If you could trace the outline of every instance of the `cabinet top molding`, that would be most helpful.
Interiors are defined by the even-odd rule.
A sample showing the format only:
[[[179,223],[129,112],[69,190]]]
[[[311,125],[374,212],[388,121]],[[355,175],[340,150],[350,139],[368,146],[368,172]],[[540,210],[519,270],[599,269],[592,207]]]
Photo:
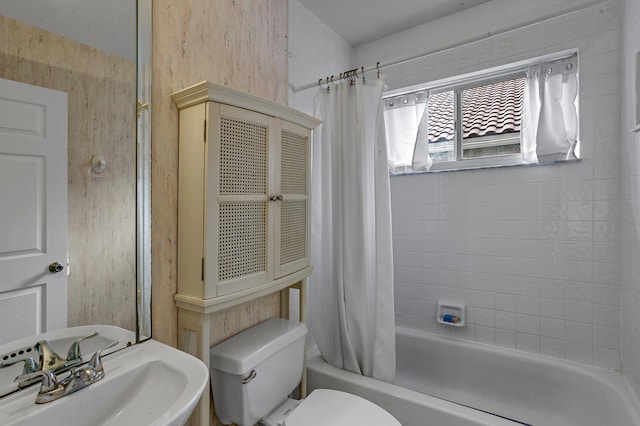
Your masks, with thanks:
[[[321,120],[279,103],[250,94],[212,83],[207,81],[204,81],[173,93],[171,97],[180,110],[203,102],[212,101],[242,108],[265,114],[294,123],[309,129],[313,129],[321,123]]]

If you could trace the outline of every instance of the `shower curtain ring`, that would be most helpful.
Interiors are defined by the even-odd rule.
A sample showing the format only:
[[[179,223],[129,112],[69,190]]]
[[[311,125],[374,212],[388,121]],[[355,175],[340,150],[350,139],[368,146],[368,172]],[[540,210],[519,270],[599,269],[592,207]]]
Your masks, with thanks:
[[[329,78],[329,76],[327,76],[326,78],[327,90],[326,88],[328,94],[329,92],[330,94]]]
[[[376,64],[377,76],[378,80],[380,77],[380,71],[379,67],[380,63],[379,60]]]
[[[362,79],[363,85],[366,85],[366,81],[365,74],[364,66],[361,67],[362,75]]]

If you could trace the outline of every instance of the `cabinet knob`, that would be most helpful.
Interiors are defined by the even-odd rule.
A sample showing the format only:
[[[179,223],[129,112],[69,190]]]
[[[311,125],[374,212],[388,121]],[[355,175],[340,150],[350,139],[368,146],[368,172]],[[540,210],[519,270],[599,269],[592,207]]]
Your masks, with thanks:
[[[273,201],[281,201],[283,200],[283,196],[281,195],[274,195],[270,197],[270,200]]]

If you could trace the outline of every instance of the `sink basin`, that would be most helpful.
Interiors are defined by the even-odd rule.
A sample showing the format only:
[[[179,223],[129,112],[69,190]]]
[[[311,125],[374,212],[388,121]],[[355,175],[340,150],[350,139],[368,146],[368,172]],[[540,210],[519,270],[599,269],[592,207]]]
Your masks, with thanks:
[[[195,357],[153,340],[149,340],[103,357],[105,378],[77,392],[45,404],[35,404],[35,398],[40,386],[36,385],[0,399],[0,424],[4,426],[46,424],[52,426],[74,424],[99,425],[183,425],[194,409],[208,382],[209,373],[205,365]]]

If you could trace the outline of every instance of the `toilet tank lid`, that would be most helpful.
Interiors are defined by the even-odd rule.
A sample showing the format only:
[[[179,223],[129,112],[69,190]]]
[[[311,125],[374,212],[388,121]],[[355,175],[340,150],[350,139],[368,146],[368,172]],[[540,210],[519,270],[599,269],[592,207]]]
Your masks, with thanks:
[[[284,347],[305,336],[307,332],[306,324],[300,322],[281,318],[273,318],[250,328],[226,340],[210,349],[210,368],[233,374],[244,374],[248,372],[261,362]]]

